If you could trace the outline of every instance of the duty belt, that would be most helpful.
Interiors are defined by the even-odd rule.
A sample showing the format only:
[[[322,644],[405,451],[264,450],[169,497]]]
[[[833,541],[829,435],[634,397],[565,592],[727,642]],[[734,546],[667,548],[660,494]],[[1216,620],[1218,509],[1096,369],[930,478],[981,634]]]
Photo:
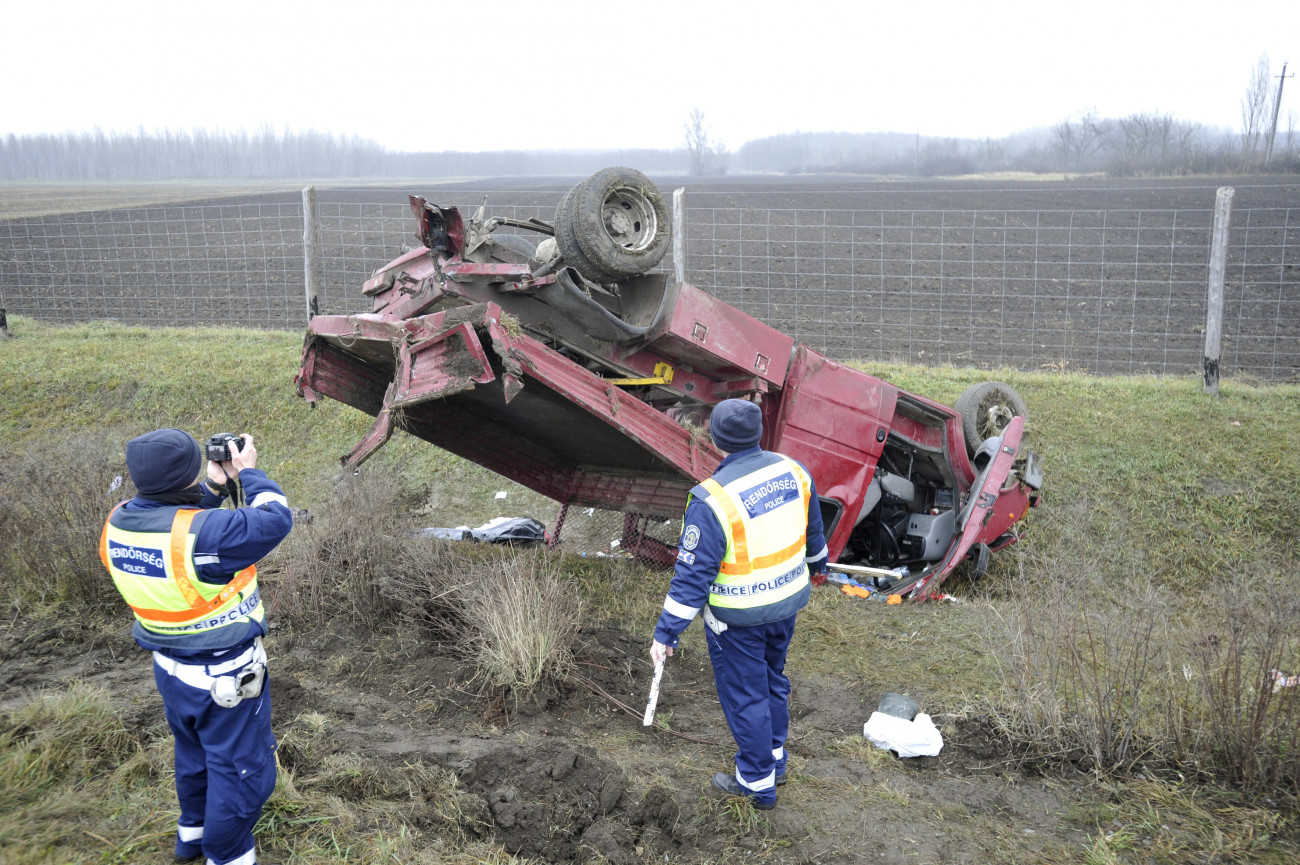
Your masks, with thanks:
[[[256,637],[253,647],[236,657],[216,664],[184,664],[157,651],[153,652],[154,660],[163,671],[187,685],[211,693],[215,702],[224,707],[233,707],[243,699],[259,696],[266,669],[267,657],[261,637]]]

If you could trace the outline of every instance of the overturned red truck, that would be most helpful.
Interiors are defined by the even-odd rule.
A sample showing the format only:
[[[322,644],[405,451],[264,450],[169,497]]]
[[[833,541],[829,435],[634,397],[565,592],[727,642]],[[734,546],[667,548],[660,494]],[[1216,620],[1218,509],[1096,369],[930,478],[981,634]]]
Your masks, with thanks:
[[[869,574],[888,593],[925,601],[964,560],[982,574],[991,553],[1016,541],[1015,526],[1037,502],[1042,480],[1039,460],[1022,445],[1026,407],[1014,390],[996,381],[973,386],[950,408],[830,359],[679,278],[654,270],[672,242],[668,204],[653,183],[632,168],[600,170],[562,196],[553,222],[486,217],[482,205],[467,224],[458,211],[411,196],[421,246],[380,267],[361,289],[374,303],[369,314],[312,316],[296,381],[299,394],[310,402],[327,395],[376,417],[373,428],[343,461],[356,466],[400,428],[562,503],[556,538],[569,505],[625,512],[623,549],[668,565],[676,549],[645,532],[648,521],[679,518],[690,488],[710,474],[722,457],[705,432],[712,405],[731,396],[758,402],[765,418],[762,446],[800,460],[817,480],[831,561],[851,573]],[[535,246],[519,230],[545,235]]]

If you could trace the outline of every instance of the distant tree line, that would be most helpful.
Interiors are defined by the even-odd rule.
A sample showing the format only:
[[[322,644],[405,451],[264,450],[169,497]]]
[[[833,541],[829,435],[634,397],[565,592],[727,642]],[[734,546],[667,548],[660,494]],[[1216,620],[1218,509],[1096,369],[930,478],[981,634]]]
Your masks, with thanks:
[[[43,134],[19,136],[11,134],[0,140],[0,177],[7,179],[65,179],[88,180],[314,176],[365,176],[381,171],[386,157],[385,150],[369,140],[314,132],[280,133],[265,128],[257,132],[200,130],[126,133],[97,130],[90,133]]]
[[[686,174],[689,158],[685,149],[626,149],[600,151],[594,150],[572,151],[557,150],[535,151],[487,151],[479,152],[457,151],[406,153],[388,153],[381,176],[430,177],[588,175],[602,168],[614,165],[629,165],[647,173]]]
[[[746,142],[730,159],[734,170],[800,173],[832,172],[897,176],[951,176],[1002,171],[1096,173],[1119,177],[1255,172],[1300,173],[1300,142],[1293,129],[1278,132],[1269,163],[1264,165],[1262,135],[1257,131],[1247,137],[1183,121],[1166,114],[1137,114],[1119,118],[1101,118],[1089,112],[1063,120],[1049,129],[1035,130],[1000,139],[941,138],[892,133],[792,133]]]
[[[0,179],[123,180],[202,178],[297,178],[393,176],[582,175],[612,164],[628,164],[650,172],[686,173],[689,160],[686,150],[557,151],[407,152],[389,151],[374,142],[354,136],[342,136],[316,132],[279,132],[265,127],[257,132],[204,130],[124,133],[104,131],[0,137]]]
[[[1005,171],[1091,173],[1128,176],[1253,172],[1300,173],[1300,142],[1293,128],[1278,131],[1267,167],[1263,158],[1266,134],[1256,126],[1244,135],[1212,130],[1162,114],[1139,114],[1113,120],[1087,112],[1066,118],[1052,127],[998,139],[939,138],[896,133],[793,132],[747,142],[733,153],[711,139],[700,124],[692,127],[695,135],[684,148],[575,151],[394,152],[363,138],[315,133],[236,132],[92,133],[43,134],[0,138],[0,180],[140,180],[202,178],[327,178],[365,177],[582,176],[609,165],[630,165],[648,173],[714,175],[728,172],[823,173],[933,177]]]
[[[794,132],[748,142],[738,149],[731,162],[738,170],[798,173],[832,172],[881,175],[946,176],[1009,170],[1039,172],[1053,170],[1043,153],[1047,140],[1042,132],[1029,132],[1001,139],[981,139],[942,138],[901,133]]]

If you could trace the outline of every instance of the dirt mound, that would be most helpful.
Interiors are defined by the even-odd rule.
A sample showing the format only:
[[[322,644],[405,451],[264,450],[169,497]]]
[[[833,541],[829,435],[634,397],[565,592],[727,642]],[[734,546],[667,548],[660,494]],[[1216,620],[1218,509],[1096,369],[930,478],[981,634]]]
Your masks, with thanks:
[[[550,861],[576,859],[585,835],[599,820],[612,814],[629,788],[626,774],[610,760],[599,757],[592,748],[560,742],[536,745],[508,745],[481,757],[459,774],[464,788],[486,799],[498,841],[513,854],[546,858]],[[608,828],[598,832],[601,847],[630,851],[631,835]]]

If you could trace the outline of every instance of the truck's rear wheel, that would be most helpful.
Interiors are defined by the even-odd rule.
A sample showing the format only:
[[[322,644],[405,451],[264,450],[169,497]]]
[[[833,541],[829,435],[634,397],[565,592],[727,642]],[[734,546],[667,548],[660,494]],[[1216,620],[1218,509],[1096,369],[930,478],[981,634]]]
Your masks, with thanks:
[[[641,172],[626,167],[611,167],[597,172],[567,193],[556,210],[555,235],[562,257],[587,278],[600,283],[615,282],[647,273],[662,260],[670,244],[670,218],[665,200],[655,185]]]

